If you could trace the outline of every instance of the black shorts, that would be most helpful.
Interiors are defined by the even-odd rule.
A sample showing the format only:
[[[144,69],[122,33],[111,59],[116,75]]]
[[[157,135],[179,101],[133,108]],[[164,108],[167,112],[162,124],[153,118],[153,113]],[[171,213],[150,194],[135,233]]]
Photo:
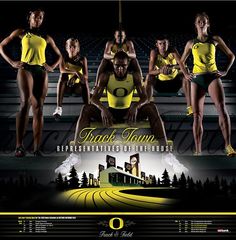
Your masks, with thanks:
[[[45,78],[45,73],[46,71],[44,67],[39,65],[30,65],[26,63],[24,63],[23,68],[25,70],[31,73],[34,80],[38,81]]]
[[[108,108],[108,109],[111,114],[112,114],[113,118],[113,123],[124,123],[127,121],[126,117],[128,112],[130,108],[122,109]],[[90,108],[89,112],[91,113],[91,120],[94,121],[102,121],[101,115],[101,111],[94,105],[93,104],[89,104]],[[148,108],[147,110],[148,105],[152,104],[154,103],[149,103],[151,104],[146,104],[141,107],[138,111],[137,118],[138,121],[147,119],[147,114]]]
[[[154,87],[155,90],[160,93],[177,93],[182,86],[183,75],[182,74],[178,74],[175,78],[171,80],[161,81],[158,77],[158,76],[155,78]]]
[[[117,109],[109,107],[108,109],[111,113],[113,116],[115,124],[116,123],[120,123],[125,122],[126,119],[125,118],[130,108],[122,109]]]
[[[195,83],[207,92],[208,92],[208,88],[211,82],[219,77],[216,76],[216,73],[202,73],[204,74],[195,75],[195,76],[191,81]]]

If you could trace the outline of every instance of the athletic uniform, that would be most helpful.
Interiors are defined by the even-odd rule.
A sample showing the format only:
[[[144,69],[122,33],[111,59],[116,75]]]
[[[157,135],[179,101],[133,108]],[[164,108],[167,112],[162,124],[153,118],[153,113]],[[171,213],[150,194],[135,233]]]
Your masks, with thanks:
[[[43,78],[44,80],[45,73],[45,69],[43,65],[46,61],[45,52],[47,44],[47,43],[45,39],[44,34],[40,34],[40,32],[38,31],[28,30],[30,31],[26,31],[21,41],[22,49],[21,58],[21,62],[23,62],[24,63],[23,68],[28,71],[32,74],[34,80],[38,81],[42,79]]]
[[[156,80],[154,85],[154,89],[159,92],[178,92],[179,90],[182,86],[182,80],[179,73],[179,70],[178,70],[174,68],[173,67],[170,74],[163,74],[161,73],[156,76]],[[165,57],[164,57],[158,53],[158,51],[156,48],[157,57],[156,55],[155,69],[159,69],[164,66],[169,65],[177,65],[177,63],[173,55],[170,51],[168,51],[168,55]]]
[[[111,74],[108,81],[107,88],[106,86],[107,95],[109,110],[112,114],[116,122],[121,122],[129,109],[131,104],[134,90],[135,89],[134,84],[133,76],[131,74],[127,74],[127,76],[121,81],[116,79],[115,75]]]
[[[195,76],[192,80],[192,81],[200,86],[206,91],[208,91],[208,88],[211,82],[217,78],[215,73],[217,70],[215,54],[216,52],[216,48],[213,40],[212,37],[208,37],[208,39],[204,42],[199,41],[201,40],[196,39],[192,40],[194,41],[192,48],[193,62],[194,63],[193,72]]]
[[[83,74],[83,66],[84,68],[83,63],[84,57],[80,56],[77,57],[72,59],[67,56],[66,56],[64,60],[65,60],[65,66],[67,69],[79,72],[82,76]],[[68,80],[70,80],[74,75],[75,74],[62,73],[68,76]],[[79,83],[81,78],[77,77],[74,83]]]

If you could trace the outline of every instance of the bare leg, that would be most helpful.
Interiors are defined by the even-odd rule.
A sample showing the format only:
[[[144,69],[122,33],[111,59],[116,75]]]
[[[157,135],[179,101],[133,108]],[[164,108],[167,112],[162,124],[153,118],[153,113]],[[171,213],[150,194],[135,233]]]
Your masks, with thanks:
[[[195,144],[195,149],[196,153],[201,153],[202,147],[201,145],[202,141],[203,131],[203,127],[202,123],[203,117],[204,104],[205,96],[205,91],[195,83],[191,83],[191,100],[193,111],[194,118],[193,127],[193,133]]]
[[[33,126],[34,146],[34,151],[40,150],[39,149],[39,148],[41,141],[43,125],[43,106],[45,98],[47,93],[48,83],[48,78],[47,74],[44,70],[42,73],[41,80],[40,78],[36,79],[34,79],[33,94],[31,98],[33,115]]]
[[[155,80],[155,76],[147,74],[145,81],[146,87],[146,94],[147,92],[148,101],[152,101],[151,100],[153,96],[153,88]]]
[[[148,117],[150,124],[152,130],[155,137],[160,143],[162,145],[167,145],[167,139],[165,130],[163,122],[156,106],[154,103],[149,103],[147,104],[146,104],[140,109],[138,114],[138,118]]]
[[[209,94],[211,98],[215,105],[219,115],[219,125],[221,129],[225,142],[225,147],[231,144],[231,125],[229,115],[226,108],[225,104],[225,100],[223,87],[220,79],[215,79],[217,80],[212,81],[208,88]]]
[[[31,102],[30,101],[30,97],[32,93],[33,83],[32,75],[27,71],[23,69],[19,69],[18,72],[17,76],[18,86],[20,93],[20,101],[21,101],[20,105],[20,109],[16,116],[16,147],[19,147],[23,145],[23,138],[28,124],[29,114],[29,110]]]
[[[57,86],[57,107],[61,107],[62,105],[64,95],[66,86],[66,81],[67,83],[68,78],[67,74],[60,74],[60,76]]]
[[[76,84],[75,83],[75,87],[74,91],[76,94],[80,94],[82,97],[84,104],[89,104],[90,100],[90,95],[88,83],[87,81],[85,84],[80,83]]]
[[[191,85],[190,81],[186,80],[183,76],[182,81],[182,86],[185,96],[187,104],[187,108],[189,106],[191,106]]]
[[[99,109],[94,105],[90,104],[85,104],[87,105],[84,105],[80,113],[80,116],[77,122],[76,129],[75,133],[74,140],[75,143],[83,141],[82,140],[80,137],[79,138],[81,130],[85,128],[90,126],[91,118],[96,119],[101,121],[101,114]]]

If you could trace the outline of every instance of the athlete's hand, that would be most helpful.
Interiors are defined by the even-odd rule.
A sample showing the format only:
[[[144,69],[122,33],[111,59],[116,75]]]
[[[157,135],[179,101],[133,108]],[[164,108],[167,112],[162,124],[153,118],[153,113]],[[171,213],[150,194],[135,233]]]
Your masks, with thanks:
[[[106,127],[111,127],[113,124],[112,118],[114,117],[112,115],[107,108],[104,108],[101,110],[101,114],[102,122],[105,128]]]
[[[18,69],[23,67],[24,63],[20,61],[13,61],[12,60],[11,65],[13,68],[17,68]]]
[[[54,69],[46,63],[44,63],[43,66],[47,72],[54,72]]]
[[[194,78],[194,74],[190,73],[186,73],[188,74],[184,74],[184,80],[190,81]]]
[[[136,124],[137,115],[138,111],[138,106],[135,104],[133,104],[130,108],[126,116],[125,117],[127,120],[129,125],[133,125]]]
[[[221,78],[219,77],[223,77],[227,75],[227,71],[217,71],[216,73],[216,77]]]
[[[77,76],[75,75],[71,77],[67,82],[67,86],[69,87],[73,87],[77,78]]]
[[[80,72],[76,71],[74,73],[76,76],[76,78],[79,78],[81,83],[84,84],[85,84],[85,80],[84,77]]]
[[[172,70],[172,68],[167,65],[164,65],[164,66],[160,68],[160,73],[166,75],[171,74]]]

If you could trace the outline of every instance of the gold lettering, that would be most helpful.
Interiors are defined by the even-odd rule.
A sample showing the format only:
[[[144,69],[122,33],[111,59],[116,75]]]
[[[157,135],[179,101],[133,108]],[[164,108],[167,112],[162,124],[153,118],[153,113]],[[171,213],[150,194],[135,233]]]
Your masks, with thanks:
[[[155,136],[153,135],[137,135],[136,132],[138,129],[139,128],[126,128],[122,133],[122,138],[125,144],[126,143],[130,142],[135,143],[135,142],[139,143],[155,143],[156,141]]]
[[[93,143],[113,143],[115,139],[116,135],[116,130],[113,130],[110,134],[106,134],[102,135],[103,134],[94,135],[93,132],[97,129],[95,128],[85,128],[80,131],[79,136],[81,140],[77,142],[81,144],[86,142]]]

